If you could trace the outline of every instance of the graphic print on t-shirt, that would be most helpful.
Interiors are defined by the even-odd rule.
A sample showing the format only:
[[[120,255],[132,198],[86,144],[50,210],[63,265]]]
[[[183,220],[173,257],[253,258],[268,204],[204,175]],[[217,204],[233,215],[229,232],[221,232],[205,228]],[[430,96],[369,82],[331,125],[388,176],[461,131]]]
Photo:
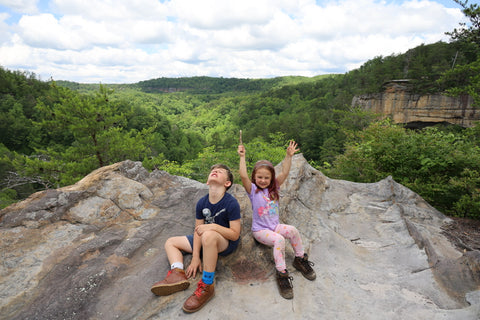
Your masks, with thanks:
[[[263,195],[263,197],[266,203],[266,206],[264,207],[260,207],[258,210],[258,215],[261,217],[268,214],[270,216],[278,215],[278,204],[276,201],[272,200],[271,200],[265,195]]]
[[[224,208],[216,213],[215,216],[212,216],[212,214],[209,208],[204,208],[202,211],[202,213],[205,219],[205,223],[207,224],[214,223],[214,221],[215,217],[216,217],[223,212],[224,212],[227,210]]]

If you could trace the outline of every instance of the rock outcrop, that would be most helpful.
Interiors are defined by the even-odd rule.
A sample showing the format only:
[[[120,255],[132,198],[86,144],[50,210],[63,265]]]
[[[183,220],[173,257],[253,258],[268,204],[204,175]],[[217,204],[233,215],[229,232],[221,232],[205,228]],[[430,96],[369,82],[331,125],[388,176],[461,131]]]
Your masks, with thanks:
[[[460,252],[442,235],[441,227],[450,220],[432,207],[416,194],[389,178],[370,185],[330,179],[308,165],[302,155],[295,155],[291,171],[282,189],[281,209],[283,222],[295,225],[301,232],[306,249],[315,265],[317,280],[310,282],[292,269],[295,298],[291,301],[281,298],[276,287],[271,249],[253,241],[250,231],[251,211],[249,200],[241,186],[235,184],[230,191],[240,201],[243,225],[241,245],[235,253],[219,259],[216,277],[216,295],[203,309],[192,315],[185,314],[180,307],[195,288],[196,280],[192,279],[190,289],[165,297],[157,297],[150,292],[151,284],[163,278],[169,268],[163,245],[167,237],[192,233],[194,223],[194,209],[196,201],[207,192],[207,185],[160,171],[147,172],[139,162],[126,161],[98,169],[74,185],[38,193],[25,200],[0,211],[0,319],[211,319],[260,319],[264,318],[319,319],[452,319],[478,320],[480,312],[480,253],[476,251]],[[288,247],[286,264],[291,265],[294,252]]]
[[[469,127],[473,126],[475,122],[480,120],[480,114],[473,104],[473,100],[471,96],[466,95],[458,97],[452,97],[440,94],[422,95],[412,93],[409,88],[408,81],[397,80],[387,83],[385,91],[382,93],[361,95],[353,97],[352,104],[353,107],[361,107],[366,110],[392,118],[395,123],[400,123],[412,127],[422,127],[426,125],[441,123],[455,124],[465,127]]]

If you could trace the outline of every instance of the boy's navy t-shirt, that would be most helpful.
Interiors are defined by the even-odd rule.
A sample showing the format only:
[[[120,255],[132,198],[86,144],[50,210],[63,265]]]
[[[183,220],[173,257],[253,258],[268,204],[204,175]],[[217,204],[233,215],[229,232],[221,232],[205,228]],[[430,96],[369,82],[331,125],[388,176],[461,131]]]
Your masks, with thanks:
[[[228,228],[230,227],[229,222],[240,219],[241,217],[240,211],[240,207],[237,200],[230,193],[225,193],[224,197],[220,201],[215,204],[210,204],[208,194],[203,197],[197,202],[196,209],[196,219],[204,219],[205,224],[215,223],[224,227]],[[240,238],[235,241],[230,241],[229,249],[234,250],[237,246],[240,240]]]

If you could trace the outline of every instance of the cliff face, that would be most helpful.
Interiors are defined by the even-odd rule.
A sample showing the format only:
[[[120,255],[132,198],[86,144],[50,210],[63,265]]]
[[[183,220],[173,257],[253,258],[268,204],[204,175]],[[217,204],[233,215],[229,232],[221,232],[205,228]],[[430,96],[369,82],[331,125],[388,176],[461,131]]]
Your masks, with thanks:
[[[459,125],[465,127],[469,127],[473,126],[475,122],[480,120],[480,112],[478,112],[473,104],[473,100],[471,96],[450,97],[442,94],[422,95],[412,93],[409,89],[407,81],[403,81],[399,80],[388,83],[383,93],[355,96],[352,101],[352,107],[358,107],[392,118],[395,123],[401,123],[411,127],[420,126],[427,124],[446,123]]]

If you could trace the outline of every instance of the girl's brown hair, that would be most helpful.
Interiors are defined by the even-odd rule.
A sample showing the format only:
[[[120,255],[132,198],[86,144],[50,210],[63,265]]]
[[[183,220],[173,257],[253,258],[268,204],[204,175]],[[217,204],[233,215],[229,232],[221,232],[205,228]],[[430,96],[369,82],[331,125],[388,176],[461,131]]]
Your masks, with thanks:
[[[270,162],[266,160],[259,160],[255,165],[253,169],[251,177],[251,181],[258,187],[257,192],[261,190],[256,183],[255,178],[256,171],[261,168],[265,168],[269,170],[271,174],[271,181],[269,186],[267,187],[270,199],[273,200],[279,200],[279,193],[278,186],[275,174],[275,170],[273,164]]]

